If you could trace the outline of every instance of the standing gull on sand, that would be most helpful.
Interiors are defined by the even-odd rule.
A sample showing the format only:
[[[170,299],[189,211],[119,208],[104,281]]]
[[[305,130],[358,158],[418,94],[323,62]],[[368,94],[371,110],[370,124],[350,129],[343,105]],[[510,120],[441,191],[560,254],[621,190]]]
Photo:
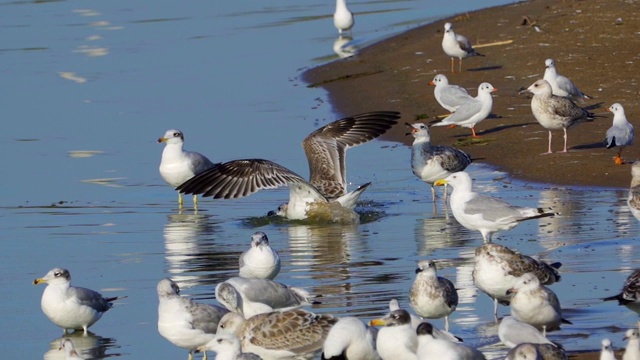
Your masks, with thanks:
[[[636,161],[631,168],[632,179],[630,185],[629,193],[627,199],[627,203],[630,210],[634,217],[640,221],[640,161]]]
[[[269,160],[255,159],[236,160],[220,164],[196,176],[177,188],[181,192],[226,199],[245,197],[263,189],[271,189],[283,186],[290,186],[289,202],[279,208],[278,213],[290,219],[307,219],[311,205],[324,205],[336,202],[344,208],[353,209],[359,197],[369,184],[363,185],[354,191],[347,193],[346,170],[345,158],[347,149],[367,142],[382,135],[395,124],[400,117],[398,112],[379,111],[366,113],[337,120],[313,132],[303,140],[303,146],[310,168],[310,180],[308,181],[292,171]]]
[[[560,329],[560,323],[571,324],[571,322],[562,318],[562,312],[559,300],[554,292],[542,285],[537,277],[534,273],[527,273],[522,275],[513,287],[506,292],[514,294],[510,304],[511,308],[511,315],[517,320],[524,322],[542,330],[543,336],[546,336],[546,331],[550,331]]]
[[[437,74],[433,80],[429,82],[429,85],[434,86],[434,96],[437,102],[444,108],[450,112],[454,112],[463,104],[472,100],[472,96],[468,94],[467,90],[457,85],[449,84],[448,78],[442,74]]]
[[[204,345],[215,338],[217,326],[222,317],[230,311],[218,306],[198,303],[179,295],[180,290],[178,285],[173,280],[166,278],[159,281],[157,285],[157,291],[159,302],[157,327],[160,334],[171,343],[188,351],[189,360],[193,359],[193,354],[200,346]],[[202,358],[207,359],[206,351]]]
[[[616,103],[606,109],[614,114],[612,126],[606,131],[606,137],[604,141],[608,149],[618,146],[619,150],[617,154],[614,158],[614,163],[621,166],[624,162],[620,154],[625,146],[631,145],[634,139],[634,129],[632,124],[628,122],[627,118],[626,118],[624,109],[621,104]]]
[[[594,115],[577,106],[574,102],[567,98],[559,96],[553,95],[551,85],[545,80],[538,80],[525,90],[534,94],[531,103],[532,112],[537,121],[549,131],[548,150],[545,154],[551,154],[552,130],[558,130],[562,129],[564,132],[564,147],[562,152],[567,153],[567,128],[582,122],[594,119]]]
[[[239,276],[243,278],[253,278],[274,280],[281,268],[281,261],[278,252],[270,247],[269,241],[266,234],[262,231],[258,231],[251,236],[251,247],[240,255],[239,262]]]
[[[70,286],[71,278],[70,273],[67,269],[59,268],[54,268],[47,273],[44,277],[33,280],[34,285],[45,283],[47,286],[44,291],[41,300],[41,307],[46,316],[56,325],[64,329],[65,334],[69,330],[83,329],[85,335],[89,327],[99,320],[113,305],[113,301],[123,298],[124,297],[116,297],[106,298],[97,292],[86,288]]]
[[[518,225],[523,221],[556,215],[555,213],[541,208],[534,208],[515,206],[497,198],[477,193],[472,191],[472,180],[467,172],[457,172],[435,182],[436,186],[450,184],[453,188],[450,200],[451,211],[458,222],[467,229],[480,231],[485,242],[491,242],[492,233],[502,230],[508,230]]]
[[[172,187],[177,187],[194,176],[204,171],[213,167],[214,165],[209,159],[199,153],[187,151],[183,150],[184,142],[184,135],[180,130],[170,129],[164,135],[158,139],[158,143],[166,143],[165,147],[163,151],[159,171],[161,176]],[[181,207],[183,203],[182,193],[179,193],[179,206]],[[197,195],[194,195],[193,201],[195,207],[197,204]]]
[[[454,32],[452,23],[447,22],[444,26],[444,34],[442,42],[442,47],[446,55],[451,56],[451,72],[454,73],[454,66],[455,58],[459,58],[459,71],[461,74],[462,63],[462,59],[473,56],[485,56],[476,52],[467,38]]]
[[[336,0],[336,8],[333,15],[334,25],[338,30],[341,37],[344,31],[351,31],[354,24],[354,17],[352,12],[348,8],[345,0]]]
[[[470,100],[459,106],[455,112],[445,118],[440,122],[435,123],[431,126],[438,126],[455,125],[470,128],[474,138],[478,137],[475,131],[475,125],[487,118],[492,111],[493,99],[491,93],[497,91],[490,83],[484,82],[478,87],[478,95]]]
[[[627,342],[625,349],[625,351],[623,355],[622,360],[640,360],[640,334],[638,329],[628,329],[626,333],[624,338]]]
[[[640,314],[640,269],[636,269],[626,280],[620,293],[614,296],[608,297],[602,300],[606,301],[617,300],[619,304],[625,306],[636,313]]]
[[[601,342],[602,345],[601,350],[600,356],[599,360],[617,360],[614,353],[611,342],[609,339],[603,339]]]
[[[423,260],[418,262],[418,266],[415,271],[416,277],[410,290],[410,306],[418,315],[424,318],[433,319],[445,318],[445,331],[449,332],[449,321],[448,317],[456,308],[458,304],[458,295],[454,285],[451,281],[445,278],[437,276],[436,265],[434,261],[428,260]]]
[[[412,171],[418,178],[431,185],[432,198],[435,203],[436,194],[434,184],[436,180],[449,176],[452,173],[465,170],[472,161],[469,155],[462,151],[454,147],[448,146],[437,146],[431,145],[430,134],[428,127],[422,123],[418,123],[412,124],[406,123],[407,126],[411,127],[411,133],[414,138],[411,150],[411,157]],[[447,197],[447,190],[445,185],[445,197],[445,201]]]
[[[379,330],[376,342],[376,346],[378,353],[383,360],[394,360],[398,359],[409,360],[417,360],[418,339],[415,331],[411,324],[411,318],[408,312],[402,309],[398,309],[390,312],[385,317],[371,320],[369,324],[373,326],[384,326]]]
[[[586,99],[590,99],[590,97],[581,92],[574,84],[571,80],[564,76],[558,74],[554,59],[545,59],[545,70],[543,78],[545,80],[551,85],[553,94],[558,96],[571,98]]]

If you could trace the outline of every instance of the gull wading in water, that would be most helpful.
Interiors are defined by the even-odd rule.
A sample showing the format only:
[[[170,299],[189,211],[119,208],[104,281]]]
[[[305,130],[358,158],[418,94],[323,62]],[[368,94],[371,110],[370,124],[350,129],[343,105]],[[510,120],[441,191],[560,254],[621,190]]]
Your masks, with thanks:
[[[105,312],[109,310],[113,305],[113,301],[124,298],[125,297],[114,297],[106,298],[97,292],[92,290],[80,287],[75,287],[70,284],[71,278],[70,273],[67,269],[59,268],[54,268],[47,273],[44,277],[35,279],[33,282],[34,286],[42,283],[47,284],[41,299],[41,307],[46,316],[56,325],[64,329],[65,334],[69,330],[83,329],[85,335],[89,327],[99,320]]]
[[[429,84],[429,85],[434,86],[434,96],[437,102],[444,108],[450,112],[454,112],[462,105],[472,100],[472,96],[468,94],[467,90],[457,85],[449,84],[448,78],[442,74],[437,74]]]
[[[188,359],[191,360],[195,351],[215,338],[217,326],[222,317],[230,311],[218,306],[198,303],[179,295],[180,290],[178,285],[173,280],[166,278],[159,281],[157,285],[157,292],[159,301],[158,310],[158,332],[166,339],[173,344],[189,351]],[[207,359],[206,351],[202,359]]]
[[[175,188],[196,175],[204,171],[213,167],[215,165],[209,159],[199,153],[187,151],[183,150],[184,142],[184,135],[180,130],[170,129],[164,135],[158,139],[158,143],[166,143],[165,147],[163,151],[159,171],[161,176],[169,185]],[[179,206],[182,206],[183,202],[182,194],[178,192],[179,200],[178,198]],[[197,195],[194,195],[193,201],[195,206],[197,206]]]
[[[308,181],[292,171],[272,161],[260,159],[235,160],[220,164],[199,174],[178,187],[179,192],[190,194],[201,194],[205,197],[222,198],[227,199],[245,197],[263,189],[271,189],[283,186],[290,186],[289,202],[279,207],[278,214],[290,219],[306,219],[313,206],[325,206],[330,208],[334,205],[352,211],[360,195],[370,183],[365,184],[347,194],[345,155],[348,148],[362,144],[380,136],[393,126],[401,116],[398,112],[379,111],[366,113],[337,120],[313,132],[303,140],[303,146],[310,168],[310,180]]]
[[[432,126],[438,126],[455,125],[470,128],[474,138],[478,137],[475,131],[475,125],[487,118],[492,111],[493,99],[491,93],[498,91],[490,83],[484,82],[478,88],[478,95],[470,100],[459,106],[456,111],[445,118],[442,121],[432,124]]]
[[[485,56],[476,52],[467,38],[454,32],[452,23],[448,22],[444,24],[444,34],[442,42],[442,47],[446,55],[451,56],[451,72],[454,73],[454,59],[459,57],[459,72],[461,72],[462,64],[462,59],[473,56]]]
[[[472,180],[467,172],[456,172],[443,179],[437,180],[434,184],[438,186],[448,184],[452,186],[453,190],[450,197],[450,205],[452,213],[457,221],[467,229],[480,231],[485,242],[491,242],[492,234],[498,231],[511,229],[523,221],[557,215],[553,212],[540,208],[534,208],[515,206],[497,198],[477,193],[472,191]]]
[[[551,154],[552,130],[558,130],[562,129],[564,132],[564,147],[562,152],[567,153],[567,129],[581,122],[593,120],[594,115],[576,105],[570,98],[553,95],[551,86],[546,80],[542,79],[535,82],[525,90],[534,94],[531,101],[531,106],[532,112],[537,121],[549,132],[548,150],[545,154]]]
[[[416,277],[410,291],[410,306],[418,315],[424,318],[433,319],[445,318],[445,331],[449,332],[449,321],[448,317],[456,308],[458,304],[458,294],[452,282],[445,278],[437,276],[435,261],[427,260],[418,261],[418,266],[415,271]]]
[[[571,98],[586,99],[590,99],[590,97],[582,93],[574,84],[571,80],[564,76],[558,74],[554,59],[549,58],[545,60],[545,70],[543,78],[545,80],[551,85],[553,94],[558,96]]]
[[[544,344],[550,344],[556,346],[549,340],[536,328],[529,324],[520,321],[511,316],[505,316],[500,322],[498,329],[498,336],[502,343],[509,348],[513,348],[523,343]]]
[[[281,263],[279,255],[276,250],[271,248],[266,234],[262,231],[258,231],[251,236],[251,248],[242,253],[239,259],[239,276],[243,278],[253,278],[274,280],[281,268]]]
[[[434,337],[432,324],[423,321],[416,330],[418,342],[417,357],[420,360],[446,359],[467,360],[485,360],[483,353],[476,349],[461,343],[457,343],[439,339]]]
[[[636,269],[626,280],[620,293],[616,295],[602,299],[605,301],[617,300],[619,304],[625,306],[636,313],[640,314],[640,269]]]
[[[619,150],[617,154],[614,158],[614,162],[616,165],[620,165],[624,163],[621,154],[624,147],[632,144],[634,139],[634,129],[632,124],[628,122],[627,118],[626,118],[624,109],[621,104],[616,103],[606,109],[614,114],[613,123],[611,127],[607,130],[605,139],[604,141],[608,149],[618,146]]]
[[[384,326],[379,329],[376,344],[376,348],[382,360],[395,360],[399,359],[408,360],[417,360],[418,341],[416,332],[411,324],[411,316],[406,310],[398,309],[390,312],[385,317],[371,320],[369,325],[374,326]]]
[[[418,178],[431,185],[432,198],[435,203],[436,194],[434,184],[436,180],[449,176],[452,173],[465,170],[472,160],[468,154],[454,147],[441,145],[437,146],[431,144],[429,128],[423,123],[405,124],[411,128],[411,133],[414,139],[411,150],[411,157],[412,171]],[[445,197],[445,201],[447,197],[447,189],[445,185]]]
[[[351,31],[355,23],[353,14],[348,8],[345,0],[336,0],[336,7],[335,11],[333,15],[334,25],[338,30],[341,36],[345,31]]]

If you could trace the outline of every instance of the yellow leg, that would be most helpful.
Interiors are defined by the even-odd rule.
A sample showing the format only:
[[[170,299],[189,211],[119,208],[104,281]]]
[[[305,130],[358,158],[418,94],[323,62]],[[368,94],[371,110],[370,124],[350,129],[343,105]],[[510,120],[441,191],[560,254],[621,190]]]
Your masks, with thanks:
[[[197,207],[198,204],[197,195],[194,195],[193,197],[193,201],[194,207]]]
[[[462,58],[460,58],[459,61],[459,73],[463,72],[461,71],[462,65]]]
[[[453,57],[451,59],[451,72],[454,73],[455,73],[454,67],[455,63],[455,61]]]
[[[178,193],[179,197],[178,201],[179,207],[180,208],[182,208],[183,202],[183,198],[182,193]]]

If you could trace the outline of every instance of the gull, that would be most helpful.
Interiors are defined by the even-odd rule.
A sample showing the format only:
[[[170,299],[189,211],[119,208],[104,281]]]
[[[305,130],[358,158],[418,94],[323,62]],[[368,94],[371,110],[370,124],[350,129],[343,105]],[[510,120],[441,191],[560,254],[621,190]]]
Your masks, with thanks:
[[[534,94],[531,101],[531,106],[532,112],[537,121],[549,131],[549,140],[548,151],[542,154],[548,154],[552,153],[551,148],[552,130],[558,130],[562,129],[564,132],[564,147],[562,152],[567,153],[567,128],[582,122],[594,119],[594,115],[576,105],[573,101],[564,97],[553,95],[551,86],[546,80],[542,79],[535,82],[525,90]]]
[[[451,359],[462,360],[484,360],[485,356],[478,350],[469,346],[459,343],[452,342],[435,338],[433,334],[433,326],[427,322],[423,322],[418,327],[416,331],[417,333],[418,342],[417,359],[422,360],[438,359],[445,360]]]
[[[604,141],[608,149],[617,146],[619,150],[616,157],[614,157],[614,162],[616,165],[620,165],[624,163],[621,157],[621,153],[624,147],[632,144],[634,137],[634,129],[632,124],[628,122],[627,118],[626,118],[624,109],[621,104],[616,103],[606,109],[614,114],[612,126],[606,131],[606,137]]]
[[[379,330],[376,342],[376,348],[382,360],[387,360],[401,359],[406,360],[417,360],[416,352],[418,347],[418,341],[416,332],[411,325],[411,318],[408,312],[402,309],[398,309],[388,313],[385,317],[371,320],[368,325],[377,326],[384,326]]]
[[[439,330],[437,327],[433,326],[433,336],[437,339],[441,339],[454,342],[461,342],[464,341],[460,338],[447,331]],[[414,330],[424,321],[416,315],[410,314],[411,321],[411,325]],[[391,299],[389,303],[389,308],[390,312],[400,309],[397,299]]]
[[[413,174],[431,186],[432,198],[435,203],[436,194],[434,184],[436,180],[449,176],[452,173],[465,170],[472,160],[468,154],[454,147],[441,145],[437,146],[432,145],[430,139],[430,133],[428,127],[422,123],[418,123],[412,124],[406,123],[406,125],[411,127],[411,133],[414,138],[411,150],[411,161]],[[447,190],[445,185],[445,201],[447,197]]]
[[[506,291],[514,286],[519,277],[528,272],[535,273],[541,283],[545,285],[550,285],[561,280],[561,278],[557,270],[562,264],[558,262],[550,264],[516,252],[505,246],[493,243],[485,243],[475,250],[473,275],[474,285],[494,300],[494,314],[497,320],[497,312],[498,302],[504,305],[509,305],[512,296],[506,294]]]
[[[541,284],[537,276],[533,273],[524,273],[518,280],[512,288],[506,291],[514,294],[510,302],[511,310],[511,316],[518,320],[531,325],[539,329],[542,328],[543,336],[546,336],[546,330],[550,331],[559,329],[561,323],[572,324],[571,322],[562,318],[562,312],[559,301],[555,293]]]
[[[281,359],[304,356],[321,349],[331,327],[337,322],[337,318],[327,314],[321,315],[298,309],[281,312],[277,311],[253,316],[247,319],[236,313],[228,313],[223,317],[218,325],[217,334],[233,334],[239,338],[243,351],[253,353],[265,359]]]
[[[637,329],[628,329],[623,340],[627,340],[627,345],[625,351],[623,355],[622,360],[640,360],[640,335]]]
[[[616,295],[602,299],[605,301],[618,300],[619,305],[623,305],[627,307],[631,310],[636,312],[636,313],[640,314],[640,269],[636,269],[626,280],[620,293]]]
[[[531,325],[520,321],[511,316],[505,316],[500,322],[498,329],[498,335],[503,344],[509,348],[513,348],[520,344],[526,343],[539,344],[550,344],[555,346],[555,344],[549,340],[537,329]]]
[[[600,356],[600,360],[617,360],[613,351],[611,341],[608,339],[603,339],[601,343],[602,343],[602,346]]]
[[[457,221],[467,229],[480,231],[485,242],[491,242],[492,233],[502,230],[508,230],[518,225],[523,221],[556,215],[555,213],[539,208],[534,208],[515,206],[497,198],[477,193],[472,191],[472,180],[467,172],[456,172],[443,179],[437,180],[434,184],[438,186],[448,184],[453,187],[450,199],[450,205],[452,213]]]
[[[179,295],[180,290],[178,285],[173,280],[166,278],[159,281],[157,285],[157,292],[159,301],[158,310],[158,332],[166,339],[173,344],[189,351],[188,358],[191,360],[195,351],[201,346],[214,339],[219,321],[229,311],[219,306],[198,303]],[[205,351],[204,359],[208,358]]]
[[[257,314],[270,312],[276,310],[285,310],[297,308],[311,304],[310,299],[311,297],[307,291],[296,287],[292,287],[266,279],[248,279],[237,277],[233,277],[217,285],[215,289],[215,295],[218,302],[231,311],[238,313],[247,318]]]
[[[54,268],[47,273],[44,277],[35,279],[32,284],[36,285],[44,283],[48,285],[44,291],[41,300],[41,307],[46,316],[56,325],[64,329],[65,334],[69,330],[83,329],[85,335],[89,327],[99,320],[105,312],[109,310],[112,306],[114,301],[125,297],[114,297],[106,298],[97,292],[86,288],[70,286],[71,278],[70,273],[67,269],[59,268]]]
[[[545,80],[551,85],[553,94],[558,96],[572,98],[580,98],[589,99],[592,98],[582,93],[574,84],[571,80],[564,76],[558,74],[554,59],[549,58],[545,60],[545,70],[543,78]]]
[[[63,338],[61,342],[59,349],[60,350],[64,350],[65,352],[65,359],[68,360],[84,360],[84,358],[80,356],[75,348],[73,343],[71,339],[67,338]]]
[[[437,74],[429,84],[429,85],[434,86],[434,96],[438,103],[444,108],[450,112],[454,112],[463,104],[472,100],[472,96],[468,94],[467,90],[457,85],[449,84],[448,78],[442,74]]]
[[[233,334],[218,334],[215,338],[199,348],[200,351],[204,352],[207,350],[216,352],[216,360],[261,360],[261,357],[252,353],[243,353],[241,346],[240,339]]]
[[[416,277],[410,290],[410,305],[416,314],[424,318],[433,319],[445,318],[445,331],[449,331],[449,322],[448,317],[456,308],[458,304],[458,294],[452,282],[445,278],[437,276],[435,261],[427,260],[418,261],[418,266],[415,271]]]
[[[239,259],[239,276],[243,278],[250,278],[267,279],[271,280],[277,276],[281,268],[281,262],[278,252],[270,247],[268,237],[263,231],[258,231],[253,234],[251,238],[251,248],[242,253]]]
[[[379,111],[366,113],[337,120],[313,132],[303,140],[303,146],[309,164],[310,178],[308,182],[299,175],[284,167],[268,160],[256,159],[235,160],[220,164],[194,177],[177,188],[181,193],[190,193],[227,199],[244,197],[263,189],[270,189],[288,185],[290,189],[289,201],[278,209],[278,213],[289,219],[306,219],[311,205],[336,203],[347,209],[353,209],[359,197],[369,184],[364,184],[354,191],[347,193],[345,156],[348,148],[362,144],[380,136],[393,126],[400,117],[399,112],[389,112]]]
[[[338,30],[341,36],[345,31],[351,31],[354,24],[354,17],[352,12],[348,8],[345,0],[336,0],[336,7],[335,11],[333,15],[334,25]]]
[[[484,82],[479,85],[477,96],[459,106],[456,111],[445,118],[440,122],[432,124],[432,126],[437,126],[456,125],[469,128],[472,130],[472,135],[474,138],[478,136],[475,131],[475,125],[488,117],[492,110],[493,100],[491,93],[498,91],[490,83]]]
[[[506,359],[509,360],[568,360],[568,357],[562,349],[552,344],[542,344],[522,343],[511,349],[507,354]]]
[[[630,210],[636,219],[640,220],[640,162],[636,161],[638,162],[633,163],[631,170],[632,176],[629,192],[627,199],[627,203]]]
[[[447,56],[451,56],[451,72],[454,73],[454,58],[459,58],[459,72],[461,72],[462,63],[462,59],[472,56],[485,56],[476,52],[467,38],[454,32],[452,23],[447,22],[444,26],[445,31],[442,42],[442,47]]]
[[[355,317],[350,316],[341,318],[336,323],[330,330],[324,343],[321,358],[323,360],[338,359],[361,360],[379,360],[380,358],[377,353],[375,347],[377,328],[369,327],[361,320]]]
[[[175,188],[196,175],[204,171],[213,167],[215,165],[210,160],[200,153],[187,151],[183,150],[184,142],[184,135],[180,130],[170,129],[165,132],[164,136],[157,139],[158,143],[166,143],[165,147],[163,151],[159,170],[161,177],[171,186]],[[183,202],[182,194],[179,193],[178,205],[182,206]],[[197,195],[194,195],[193,202],[197,206]]]

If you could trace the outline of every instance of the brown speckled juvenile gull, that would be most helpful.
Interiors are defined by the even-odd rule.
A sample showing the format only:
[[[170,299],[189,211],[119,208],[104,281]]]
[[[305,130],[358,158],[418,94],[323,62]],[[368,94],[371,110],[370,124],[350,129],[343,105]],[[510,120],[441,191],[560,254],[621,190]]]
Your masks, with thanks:
[[[616,300],[619,302],[619,305],[623,305],[627,307],[631,310],[636,312],[640,314],[640,269],[636,269],[626,280],[620,293],[614,296],[608,297],[604,299],[605,301]]]
[[[429,84],[429,85],[434,86],[434,97],[441,106],[450,112],[454,112],[459,107],[474,98],[468,94],[467,90],[457,85],[449,84],[448,78],[443,74],[437,74]]]
[[[557,270],[562,264],[557,262],[550,264],[516,252],[503,245],[492,243],[486,243],[475,249],[473,277],[475,286],[485,293],[494,300],[494,315],[497,316],[497,308],[498,302],[504,305],[508,305],[512,296],[507,294],[507,290],[513,287],[520,276],[529,272],[535,273],[541,283],[545,285],[550,285],[561,280],[561,278]]]
[[[218,164],[212,168],[194,177],[177,188],[182,193],[201,194],[205,197],[222,198],[227,199],[245,197],[263,189],[271,189],[283,186],[290,186],[290,201],[279,209],[279,213],[290,219],[305,219],[310,204],[317,202],[322,203],[337,202],[346,208],[352,209],[361,193],[369,184],[364,185],[352,192],[347,193],[345,156],[348,148],[362,144],[380,136],[393,126],[401,116],[398,112],[376,111],[345,118],[333,122],[313,132],[303,140],[303,145],[310,169],[310,181],[306,180],[294,172],[269,160],[253,159],[236,160]]]
[[[233,334],[240,339],[243,351],[253,353],[265,359],[274,359],[297,358],[314,352],[321,349],[331,327],[336,323],[338,319],[328,314],[319,315],[300,309],[280,312],[273,312],[256,315],[247,319],[236,313],[229,313],[222,318],[217,329],[217,334]]]
[[[459,58],[459,72],[461,72],[462,63],[462,59],[473,56],[485,56],[476,52],[467,38],[454,32],[452,23],[447,22],[444,26],[445,31],[443,36],[442,45],[443,50],[447,55],[451,57],[451,72],[454,73],[454,58]]]
[[[551,85],[553,94],[558,96],[565,97],[583,99],[590,99],[590,97],[581,92],[571,80],[564,76],[558,74],[554,59],[549,58],[545,60],[545,70],[543,78],[545,80]]]
[[[552,130],[558,130],[562,129],[564,132],[564,147],[562,152],[567,152],[567,128],[582,122],[595,119],[592,114],[581,108],[568,98],[553,95],[551,86],[546,80],[542,79],[537,81],[525,90],[534,94],[531,103],[532,112],[537,121],[549,132],[549,136],[548,151],[543,154],[548,154],[552,153],[551,148]]]
[[[410,306],[418,315],[424,318],[433,319],[445,318],[445,331],[449,332],[449,324],[448,317],[456,308],[458,304],[458,295],[454,285],[451,281],[445,278],[437,276],[436,265],[434,261],[428,260],[423,260],[418,262],[418,266],[415,271],[416,277],[410,290]]]
[[[418,178],[431,185],[432,198],[435,203],[436,196],[434,182],[439,179],[444,178],[452,173],[465,170],[472,161],[469,155],[462,151],[454,147],[441,145],[437,146],[431,144],[429,128],[422,123],[409,124],[405,124],[411,127],[411,133],[414,138],[411,150],[411,157],[412,171]],[[447,190],[445,185],[445,197],[445,201],[447,197]]]

